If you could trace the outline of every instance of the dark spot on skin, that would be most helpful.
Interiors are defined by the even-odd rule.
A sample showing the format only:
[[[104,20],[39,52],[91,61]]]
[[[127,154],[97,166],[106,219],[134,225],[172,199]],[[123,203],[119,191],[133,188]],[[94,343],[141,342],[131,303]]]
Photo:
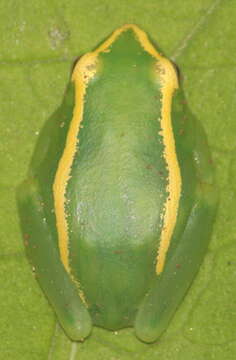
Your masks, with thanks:
[[[176,268],[178,269],[182,267],[181,266],[180,264],[176,264]]]
[[[146,164],[146,169],[150,170],[151,169],[154,167],[150,164],[148,164],[147,166]]]
[[[123,131],[120,135],[120,137],[123,137],[125,134]]]
[[[23,236],[26,241],[27,243],[27,241],[30,237],[31,236],[27,233],[26,232]]]
[[[122,254],[124,252],[120,250],[116,250],[112,253],[117,254]]]
[[[183,135],[185,132],[185,130],[184,129],[180,129],[179,131],[179,135]]]

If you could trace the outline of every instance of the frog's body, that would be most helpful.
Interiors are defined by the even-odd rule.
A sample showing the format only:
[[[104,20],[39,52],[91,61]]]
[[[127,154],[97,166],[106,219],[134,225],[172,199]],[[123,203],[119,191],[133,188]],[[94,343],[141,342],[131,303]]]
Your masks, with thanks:
[[[118,329],[135,324],[137,335],[144,341],[153,341],[165,329],[179,302],[185,293],[200,264],[207,246],[216,203],[212,190],[213,180],[208,149],[204,133],[187,109],[172,64],[155,50],[143,32],[134,25],[127,25],[117,31],[94,52],[86,55],[77,63],[73,76],[74,82],[69,86],[62,104],[46,126],[43,132],[31,164],[29,178],[19,189],[19,203],[23,230],[29,237],[27,249],[42,287],[53,305],[64,328],[72,339],[81,339],[87,336],[91,329],[91,323],[110,329]]]

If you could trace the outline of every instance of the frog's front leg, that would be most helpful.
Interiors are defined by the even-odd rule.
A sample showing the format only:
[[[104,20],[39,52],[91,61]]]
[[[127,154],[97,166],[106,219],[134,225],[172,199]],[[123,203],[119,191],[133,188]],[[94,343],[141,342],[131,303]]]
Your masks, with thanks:
[[[77,287],[66,271],[60,260],[58,248],[56,242],[48,225],[44,210],[43,202],[40,196],[37,184],[35,180],[32,178],[26,181],[19,187],[17,197],[22,229],[26,244],[27,253],[34,268],[35,275],[38,279],[41,286],[54,308],[62,326],[70,337],[74,340],[82,340],[88,336],[92,328],[90,315],[80,298]]]
[[[216,191],[213,185],[213,174],[211,166],[211,160],[206,138],[200,124],[196,123],[194,128],[195,146],[192,152],[192,158],[196,172],[197,183],[195,196],[185,228],[173,253],[168,257],[162,273],[156,277],[151,289],[145,298],[137,314],[135,322],[135,329],[137,337],[146,342],[152,342],[156,340],[167,327],[177,308],[189,287],[198,270],[208,246],[209,241],[217,206],[217,196]]]

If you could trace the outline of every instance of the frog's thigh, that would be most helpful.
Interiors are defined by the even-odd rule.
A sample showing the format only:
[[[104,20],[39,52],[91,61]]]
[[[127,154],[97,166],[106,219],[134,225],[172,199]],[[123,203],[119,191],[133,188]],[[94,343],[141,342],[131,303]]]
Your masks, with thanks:
[[[212,186],[199,184],[199,188],[198,195],[191,211],[187,224],[174,254],[168,259],[163,271],[156,279],[150,291],[145,298],[137,314],[135,322],[135,328],[137,337],[146,342],[154,342],[167,327],[170,320],[190,285],[202,261],[205,252],[207,248],[215,212],[215,203]]]
[[[35,270],[35,275],[53,307],[63,327],[68,335],[74,340],[81,340],[88,336],[92,328],[90,316],[86,308],[78,295],[78,290],[66,272],[60,260],[58,249],[53,238],[45,217],[42,200],[39,194],[35,180],[30,179],[19,187],[17,197],[22,229],[25,237],[27,253]]]

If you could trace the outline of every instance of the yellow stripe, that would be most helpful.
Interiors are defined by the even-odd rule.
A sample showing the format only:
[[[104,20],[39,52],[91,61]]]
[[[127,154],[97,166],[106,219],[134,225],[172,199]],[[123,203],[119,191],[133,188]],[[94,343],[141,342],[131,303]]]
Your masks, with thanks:
[[[78,135],[81,122],[83,118],[84,103],[84,99],[86,92],[86,88],[91,78],[95,77],[96,71],[96,64],[99,53],[104,52],[108,52],[110,47],[120,34],[127,30],[132,29],[141,45],[148,53],[158,60],[158,65],[157,72],[161,75],[162,93],[162,101],[161,124],[164,146],[165,148],[164,155],[167,165],[169,176],[167,190],[169,196],[166,202],[163,223],[160,246],[158,251],[156,272],[159,274],[162,270],[164,265],[166,255],[177,218],[177,214],[181,189],[181,178],[175,150],[174,138],[171,123],[170,113],[172,93],[178,87],[178,83],[175,71],[169,60],[160,55],[150,42],[145,32],[144,32],[135,25],[131,24],[127,24],[117,30],[102,44],[94,51],[86,54],[78,61],[73,72],[72,79],[75,83],[75,106],[72,119],[68,133],[64,151],[59,163],[53,186],[54,202],[59,242],[59,246],[61,259],[67,271],[70,272],[69,263],[69,243],[67,217],[65,210],[66,198],[65,196],[67,183],[70,178],[70,174],[75,154],[78,148]]]
[[[160,274],[163,270],[167,253],[171,240],[176,223],[181,191],[182,181],[175,148],[175,143],[171,119],[171,111],[172,95],[174,90],[177,86],[173,87],[173,82],[169,84],[169,79],[167,78],[173,76],[171,72],[175,71],[171,63],[168,70],[163,75],[162,84],[162,100],[161,123],[161,135],[163,136],[164,150],[164,157],[167,163],[168,177],[168,182],[166,190],[168,195],[164,208],[164,216],[159,248],[157,258],[156,273]],[[169,69],[170,71],[168,76]]]
[[[75,82],[76,93],[75,94],[75,107],[73,113],[73,117],[68,132],[64,151],[59,163],[54,182],[53,187],[54,199],[54,203],[57,226],[59,242],[59,246],[61,259],[67,271],[70,272],[69,265],[68,231],[68,226],[66,218],[67,216],[65,211],[66,197],[65,198],[66,187],[70,177],[71,168],[78,145],[78,134],[83,116],[84,100],[87,85],[90,79],[94,76],[96,71],[93,59],[90,59],[90,54],[86,54],[80,59],[79,64],[76,68],[76,74],[74,71],[71,79]]]

